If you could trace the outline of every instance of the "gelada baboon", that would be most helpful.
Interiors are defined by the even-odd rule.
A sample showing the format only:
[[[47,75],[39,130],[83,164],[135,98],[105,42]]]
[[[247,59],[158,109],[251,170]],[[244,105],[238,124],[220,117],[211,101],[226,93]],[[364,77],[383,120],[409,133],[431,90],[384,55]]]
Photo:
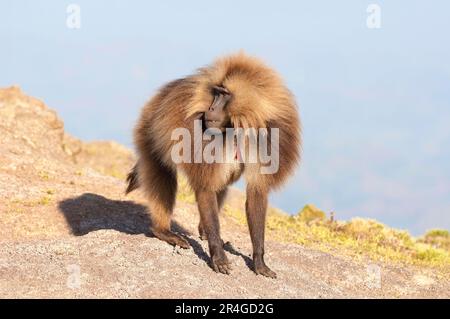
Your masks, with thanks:
[[[292,172],[299,160],[301,137],[299,116],[294,98],[276,72],[266,66],[260,61],[243,53],[233,55],[222,57],[209,66],[200,69],[194,74],[166,84],[144,107],[134,132],[134,140],[138,155],[137,163],[129,175],[127,193],[141,186],[148,197],[152,224],[152,233],[158,238],[171,244],[186,248],[190,246],[183,237],[171,231],[171,216],[175,202],[177,186],[177,171],[184,173],[195,194],[200,216],[199,230],[201,237],[207,237],[210,252],[212,268],[217,272],[228,274],[231,268],[224,250],[219,228],[219,211],[223,203],[229,185],[236,181],[243,175],[246,181],[246,212],[253,249],[254,272],[274,279],[277,275],[265,265],[264,258],[264,237],[266,213],[269,191],[280,186]],[[276,128],[278,136],[275,142],[271,139],[272,147],[271,152],[278,152],[278,169],[270,173],[262,173],[260,169],[264,166],[260,160],[253,162],[241,160],[248,152],[248,147],[234,147],[232,151],[236,154],[231,161],[200,162],[196,160],[179,162],[173,160],[173,147],[179,142],[173,138],[174,130],[181,128],[195,135],[195,122],[201,123],[200,128],[204,131],[213,128],[224,134],[225,129],[247,128],[263,129],[269,137]],[[195,156],[195,137],[192,146],[184,150]],[[201,140],[200,154],[207,141]]]

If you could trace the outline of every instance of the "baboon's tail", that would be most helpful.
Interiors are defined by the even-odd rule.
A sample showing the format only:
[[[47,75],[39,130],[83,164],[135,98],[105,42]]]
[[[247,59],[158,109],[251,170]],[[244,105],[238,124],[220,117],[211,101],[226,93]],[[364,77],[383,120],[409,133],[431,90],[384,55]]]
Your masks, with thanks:
[[[129,173],[127,177],[128,186],[125,192],[125,194],[127,194],[138,188],[139,188],[138,171],[138,164],[137,162]]]

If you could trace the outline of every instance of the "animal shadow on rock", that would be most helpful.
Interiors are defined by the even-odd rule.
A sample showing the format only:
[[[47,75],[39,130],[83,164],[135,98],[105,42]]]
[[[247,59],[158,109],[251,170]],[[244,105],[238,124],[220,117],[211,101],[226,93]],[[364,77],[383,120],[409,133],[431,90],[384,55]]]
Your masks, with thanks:
[[[114,230],[131,235],[144,234],[150,237],[154,237],[151,231],[151,220],[147,209],[144,205],[138,204],[132,201],[112,200],[100,195],[91,193],[85,193],[80,196],[72,198],[65,199],[59,202],[58,206],[75,236],[83,236],[93,231],[102,230]],[[188,241],[198,258],[210,265],[210,258],[203,248],[202,245],[191,237],[191,233],[175,221],[172,221],[171,229],[180,234]],[[223,247],[230,253],[242,257],[249,268],[252,268],[250,258],[235,250],[229,242]]]
[[[85,235],[93,231],[110,229],[129,234],[144,234],[148,236],[154,236],[151,232],[151,220],[147,208],[143,205],[130,201],[112,200],[100,195],[91,193],[86,193],[77,197],[65,199],[59,202],[58,206],[60,211],[63,213],[67,222],[71,228],[72,233],[77,236]],[[186,236],[191,234],[175,221],[172,221],[172,230]]]

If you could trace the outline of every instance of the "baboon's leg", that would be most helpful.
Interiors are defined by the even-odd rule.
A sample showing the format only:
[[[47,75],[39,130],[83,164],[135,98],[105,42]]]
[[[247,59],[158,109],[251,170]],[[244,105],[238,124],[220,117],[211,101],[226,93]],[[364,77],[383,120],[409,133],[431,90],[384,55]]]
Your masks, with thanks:
[[[171,231],[171,217],[175,203],[176,197],[177,185],[176,172],[160,163],[155,157],[151,155],[140,161],[139,166],[140,173],[143,177],[141,181],[145,189],[149,201],[150,213],[152,223],[151,229],[154,236],[173,245],[177,245],[183,248],[189,248],[189,244],[185,239]]]
[[[217,195],[217,199],[219,211],[222,209],[224,202],[226,198],[226,196],[228,192],[228,187],[225,187],[225,188],[218,192],[217,191],[216,197]]]
[[[218,192],[216,194],[218,206],[219,213],[222,208],[228,191],[228,187],[225,187],[225,188]],[[198,226],[198,229],[201,240],[206,240],[207,238],[207,236],[201,221],[201,219]]]
[[[217,196],[215,192],[206,190],[198,190],[196,193],[196,197],[202,225],[207,236],[211,259],[212,266],[214,270],[225,274],[229,274],[231,267],[223,248],[223,242],[220,236],[219,212],[218,205]]]
[[[253,249],[254,272],[272,278],[276,278],[276,273],[269,269],[264,262],[264,246],[265,224],[268,196],[268,192],[259,190],[258,188],[248,185],[247,189],[246,212]]]

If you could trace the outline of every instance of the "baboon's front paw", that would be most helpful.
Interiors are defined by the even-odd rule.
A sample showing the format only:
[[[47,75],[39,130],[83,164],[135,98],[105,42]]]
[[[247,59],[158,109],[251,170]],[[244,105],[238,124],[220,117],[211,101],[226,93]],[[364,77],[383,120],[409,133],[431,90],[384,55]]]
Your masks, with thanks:
[[[259,275],[263,275],[263,276],[275,279],[277,278],[277,274],[264,264],[259,264],[261,265],[255,265],[255,273]]]
[[[190,248],[190,244],[187,241],[187,240],[180,236],[170,231],[153,231],[154,236],[172,245],[181,247],[182,248],[186,249]]]
[[[213,255],[211,259],[212,259],[212,266],[214,270],[214,271],[219,272],[225,274],[230,274],[232,268],[230,263],[224,252],[222,253]]]

